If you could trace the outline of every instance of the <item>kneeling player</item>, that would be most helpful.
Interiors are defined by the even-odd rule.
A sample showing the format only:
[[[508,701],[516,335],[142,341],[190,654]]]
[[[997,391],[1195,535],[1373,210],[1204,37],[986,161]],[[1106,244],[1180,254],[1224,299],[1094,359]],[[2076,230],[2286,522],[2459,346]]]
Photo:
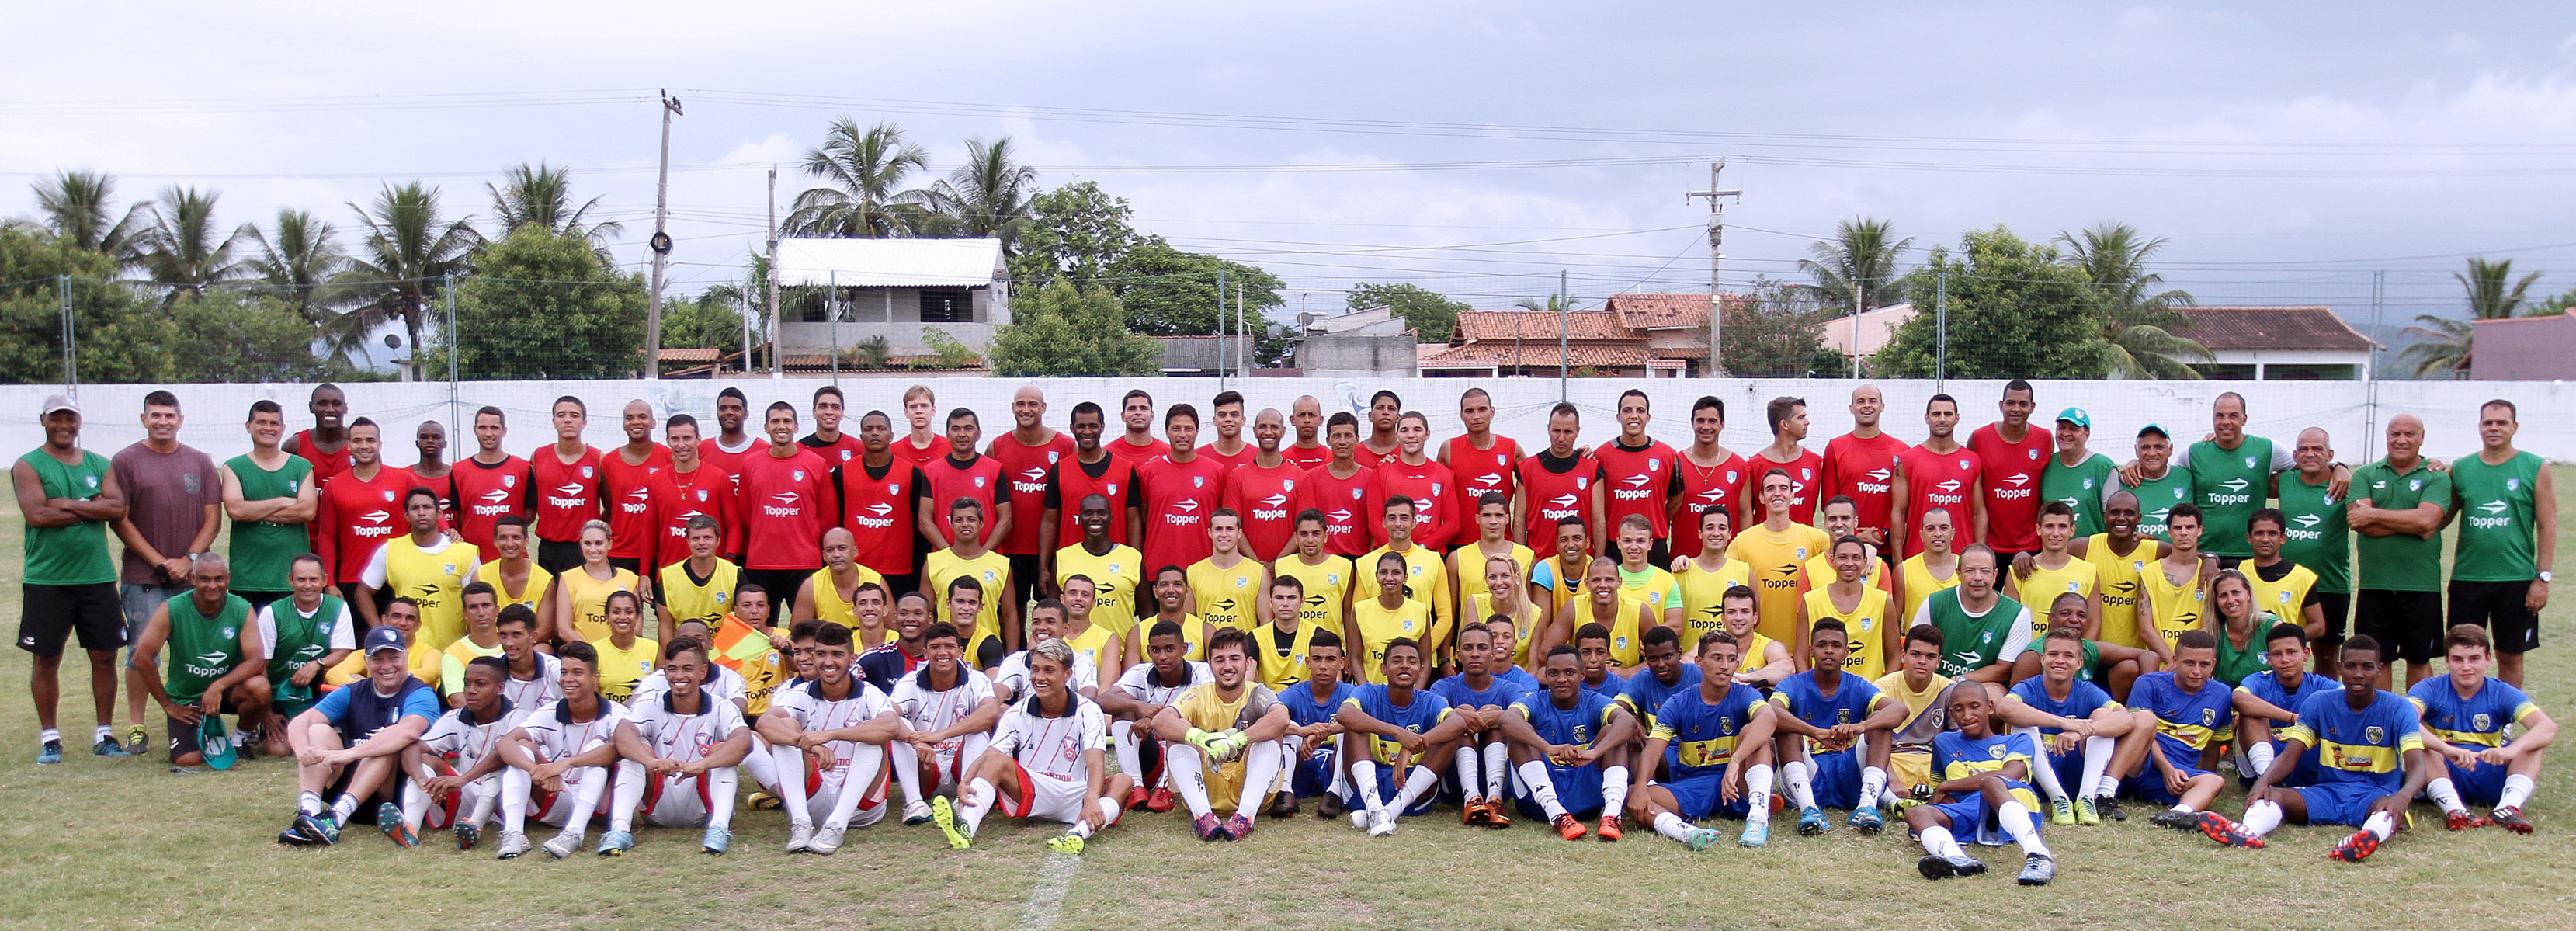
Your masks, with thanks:
[[[2207,811],[2198,817],[2197,826],[2211,838],[2233,847],[2262,847],[2264,835],[2283,823],[2352,825],[2360,827],[2329,852],[2330,859],[2357,863],[2367,858],[2392,835],[2408,803],[2427,785],[2432,769],[2421,738],[2418,711],[2404,698],[2376,687],[2383,670],[2381,646],[2369,635],[2354,635],[2343,644],[2337,666],[2342,690],[2312,696],[2303,703],[2296,723],[2277,732],[2286,749],[2249,791],[2249,801],[2241,824]],[[2297,768],[2298,757],[2311,747],[2319,749],[2315,784],[2296,788],[2279,787],[2278,782]]]
[[[985,816],[1000,805],[1009,816],[1067,822],[1071,828],[1046,843],[1051,851],[1079,854],[1095,831],[1114,824],[1124,809],[1119,801],[1133,784],[1130,776],[1105,774],[1106,721],[1096,704],[1068,687],[1075,657],[1072,647],[1060,638],[1046,638],[1027,650],[1028,695],[1005,712],[985,754],[976,761],[954,807],[945,796],[932,799],[933,817],[955,850],[967,848]]]
[[[1373,838],[1392,835],[1398,815],[1417,815],[1429,811],[1443,761],[1430,750],[1467,732],[1468,718],[1452,714],[1440,696],[1416,687],[1424,667],[1423,648],[1409,637],[1396,637],[1384,645],[1380,673],[1385,682],[1364,684],[1336,711],[1336,720],[1350,736],[1365,739],[1367,754],[1351,754],[1347,778],[1353,796],[1344,800],[1354,826],[1364,828]]]
[[[364,640],[365,679],[338,688],[290,722],[287,736],[297,761],[298,811],[290,827],[277,837],[280,843],[298,846],[329,845],[339,841],[340,826],[361,815],[362,802],[381,800],[374,812],[377,825],[390,836],[404,830],[399,807],[389,799],[399,797],[404,775],[397,769],[400,757],[440,714],[434,691],[411,675],[404,632],[388,626],[369,631]],[[409,847],[410,839],[394,837],[396,842]]]
[[[1720,629],[1701,635],[1695,649],[1702,676],[1700,687],[1671,695],[1656,713],[1640,761],[1665,757],[1669,781],[1651,782],[1645,776],[1652,768],[1641,764],[1628,803],[1631,815],[1648,821],[1657,832],[1697,851],[1716,843],[1720,833],[1691,823],[1717,813],[1747,821],[1738,843],[1751,848],[1767,843],[1773,770],[1769,763],[1775,711],[1752,687],[1734,680],[1740,658],[1738,638]]]
[[[1253,829],[1252,818],[1277,782],[1284,755],[1280,739],[1289,728],[1289,713],[1270,689],[1250,680],[1252,662],[1246,650],[1248,639],[1241,628],[1219,627],[1211,634],[1205,651],[1211,679],[1182,692],[1173,703],[1160,709],[1150,723],[1154,735],[1163,742],[1164,761],[1176,790],[1192,814],[1196,831],[1201,841],[1245,839]]]
[[[1844,670],[1852,648],[1843,620],[1826,616],[1815,621],[1809,637],[1814,669],[1788,676],[1771,695],[1779,737],[1775,743],[1780,777],[1790,804],[1799,807],[1798,833],[1812,837],[1827,831],[1826,807],[1850,808],[1848,823],[1863,834],[1877,834],[1884,822],[1877,803],[1888,784],[1892,742],[1887,735],[1906,722],[1910,710],[1902,703],[1890,700],[1870,682]]]
[[[737,705],[711,696],[701,686],[709,669],[704,646],[696,640],[676,639],[662,649],[668,690],[660,699],[630,707],[631,717],[616,728],[615,740],[623,757],[614,786],[609,826],[597,851],[601,856],[620,856],[633,847],[632,824],[640,810],[648,824],[663,827],[704,826],[702,850],[719,856],[729,849],[739,764],[751,748],[751,734]]]
[[[1583,821],[1598,815],[1597,835],[1607,843],[1622,838],[1621,816],[1629,789],[1632,743],[1637,731],[1636,719],[1623,707],[1597,692],[1582,688],[1582,662],[1575,647],[1561,644],[1551,648],[1540,671],[1543,691],[1524,694],[1510,706],[1500,725],[1519,778],[1517,804],[1525,814],[1548,819],[1563,839],[1578,840],[1587,834]]]
[[[2037,751],[2028,734],[1998,734],[1993,707],[1984,688],[1953,689],[1948,698],[1947,715],[1957,729],[1938,734],[1934,741],[1934,770],[1943,781],[1934,786],[1934,801],[1908,809],[1904,819],[1917,835],[1926,855],[1918,861],[1918,869],[1928,880],[1985,873],[1984,863],[1966,855],[1955,834],[1973,829],[1972,841],[1985,846],[1999,846],[2008,839],[2023,849],[2026,863],[2017,880],[2024,886],[2046,885],[2055,876],[2053,854],[2041,839],[2036,795],[2026,780]]]
[[[2081,628],[2056,627],[2042,643],[2042,673],[2016,683],[1996,711],[2015,733],[2028,735],[2046,756],[2045,765],[2033,765],[2034,780],[2050,801],[2053,823],[2099,825],[2102,802],[2117,794],[2118,780],[2107,775],[2123,741],[2145,742],[2150,736],[2137,728],[2134,716],[2099,686],[2077,676],[2085,668]]]
[[[917,825],[930,821],[930,808],[924,792],[934,795],[959,787],[965,767],[981,756],[992,728],[1000,716],[1000,705],[986,676],[964,663],[961,630],[945,622],[931,624],[923,634],[925,656],[922,667],[898,680],[889,700],[902,722],[895,739],[888,744],[894,771],[905,797],[904,824]]]
[[[2445,770],[2432,776],[2426,793],[2445,809],[2448,826],[2455,830],[2477,825],[2481,820],[2470,815],[2466,801],[2493,807],[2487,821],[2521,834],[2533,829],[2520,811],[2533,792],[2545,749],[2555,738],[2558,725],[2517,687],[2486,674],[2493,658],[2492,639],[2485,628],[2471,624],[2456,625],[2446,639],[2446,677],[2418,682],[2408,695],[2423,717],[2425,749],[2445,759]],[[2506,726],[2519,725],[2521,734],[2507,738]]]
[[[852,658],[850,629],[831,624],[817,631],[813,649],[815,680],[774,694],[756,728],[773,750],[783,805],[791,820],[786,853],[808,852],[828,856],[837,851],[848,828],[874,825],[885,816],[885,746],[902,726],[883,693],[848,671]]]
[[[1432,755],[1453,754],[1455,766],[1453,772],[1462,797],[1462,823],[1507,829],[1511,823],[1503,808],[1509,776],[1509,747],[1501,728],[1508,707],[1522,696],[1522,688],[1499,676],[1498,669],[1509,661],[1508,654],[1498,651],[1491,627],[1481,621],[1462,628],[1459,639],[1460,674],[1441,678],[1428,689],[1446,701],[1453,716],[1461,718],[1467,730],[1453,747],[1434,747]]]
[[[520,726],[525,713],[501,695],[508,676],[509,662],[500,656],[484,656],[465,664],[461,706],[442,715],[404,756],[404,767],[414,778],[402,791],[402,819],[408,833],[416,836],[436,805],[441,819],[451,823],[458,850],[470,850],[478,840],[481,828],[500,801],[500,774],[507,762],[495,745]]]
[[[619,754],[614,738],[618,725],[629,717],[625,706],[604,700],[597,692],[597,653],[589,643],[574,642],[560,648],[555,669],[563,696],[525,716],[502,750],[513,767],[502,772],[502,834],[497,858],[510,860],[526,852],[525,820],[531,815],[562,830],[542,847],[553,858],[566,858],[581,847],[589,820],[602,812]]]

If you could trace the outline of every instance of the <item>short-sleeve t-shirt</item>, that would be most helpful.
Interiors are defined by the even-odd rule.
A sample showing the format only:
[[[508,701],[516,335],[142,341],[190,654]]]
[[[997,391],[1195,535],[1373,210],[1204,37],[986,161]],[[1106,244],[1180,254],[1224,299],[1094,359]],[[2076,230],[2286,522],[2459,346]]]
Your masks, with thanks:
[[[1700,688],[1674,693],[1655,714],[1649,737],[1669,741],[1667,761],[1672,776],[1676,781],[1723,771],[1731,761],[1742,731],[1751,723],[1764,701],[1758,691],[1741,683],[1730,683],[1716,703],[1705,701]]]
[[[206,507],[221,504],[221,481],[214,461],[204,453],[181,443],[165,454],[138,442],[118,452],[112,460],[112,471],[127,503],[127,517],[145,540],[166,559],[187,556],[198,533],[207,524]],[[126,546],[121,556],[119,580],[130,585],[179,585],[187,580],[166,578],[160,566],[146,561],[136,549]]]
[[[2378,689],[2368,707],[2355,711],[2341,690],[2312,695],[2300,706],[2297,723],[2278,732],[2284,740],[2297,740],[2317,750],[2316,777],[2318,785],[2353,783],[2371,786],[2383,792],[2397,792],[2404,780],[2403,752],[2422,749],[2418,708],[2396,693]]]
[[[1419,734],[1429,732],[1448,716],[1450,708],[1445,699],[1426,689],[1412,689],[1407,704],[1395,703],[1388,685],[1372,683],[1359,687],[1344,703],[1379,721]],[[1401,749],[1399,742],[1377,735],[1366,735],[1370,758],[1381,764],[1392,764]]]
[[[2214,743],[2231,739],[2235,730],[2231,689],[2214,678],[2203,683],[2197,691],[2184,691],[2178,684],[2175,672],[2161,671],[2142,675],[2133,685],[2128,706],[2152,712],[2157,720],[2156,742],[2170,764],[2183,768],[2198,767],[2202,752]]]
[[[1605,729],[1615,704],[1609,699],[1595,692],[1579,689],[1574,694],[1574,708],[1558,708],[1549,692],[1543,690],[1525,694],[1510,705],[1509,710],[1522,716],[1545,742],[1556,745],[1581,746],[1590,744]]]
[[[2013,685],[2005,700],[2020,702],[2037,711],[2063,718],[2078,720],[2086,719],[2105,707],[2118,709],[2122,707],[2108,692],[2092,682],[2079,678],[2070,682],[2067,698],[2060,700],[2049,696],[2044,676],[2034,676]],[[2054,736],[2063,729],[2044,725],[2038,729],[2043,735]]]
[[[2446,743],[2466,747],[2500,747],[2510,743],[2506,728],[2540,709],[2522,690],[2500,679],[2485,677],[2476,693],[2466,698],[2460,697],[2448,676],[2422,680],[2408,691],[2408,698],[2419,711],[2425,725]]]

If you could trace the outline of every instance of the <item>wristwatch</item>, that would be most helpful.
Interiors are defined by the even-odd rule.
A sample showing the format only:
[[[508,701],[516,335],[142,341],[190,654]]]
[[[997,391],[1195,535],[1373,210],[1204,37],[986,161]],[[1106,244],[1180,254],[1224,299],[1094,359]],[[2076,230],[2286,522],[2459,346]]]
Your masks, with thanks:
[[[2552,582],[2552,573],[2545,570],[2539,572],[2537,576],[2538,580],[2546,584]]]

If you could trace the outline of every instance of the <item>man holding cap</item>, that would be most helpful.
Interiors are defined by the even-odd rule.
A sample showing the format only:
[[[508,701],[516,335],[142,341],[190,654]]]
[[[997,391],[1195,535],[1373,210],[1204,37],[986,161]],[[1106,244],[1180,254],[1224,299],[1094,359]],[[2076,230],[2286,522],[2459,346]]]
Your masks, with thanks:
[[[2159,425],[2150,423],[2140,429],[2136,440],[2134,465],[2120,471],[2118,486],[2102,491],[2105,502],[2112,490],[2128,490],[2138,498],[2141,514],[2136,534],[2170,542],[2166,524],[2173,505],[2192,502],[2194,484],[2191,470],[2171,464],[2171,440],[2168,432]]]
[[[92,751],[98,756],[127,756],[112,736],[112,714],[116,688],[115,656],[127,640],[116,587],[119,572],[106,544],[106,526],[125,517],[127,507],[108,458],[78,447],[81,413],[71,397],[57,393],[46,398],[39,417],[46,437],[44,445],[20,457],[12,466],[13,487],[25,527],[22,615],[16,644],[34,656],[29,682],[41,730],[38,764],[59,763],[62,758],[61,736],[56,727],[60,660],[66,640],[75,632],[89,657],[96,720]]]
[[[2091,430],[2089,413],[2082,407],[2069,407],[2059,412],[2055,420],[2054,435],[2056,455],[2050,459],[2041,479],[2042,500],[2066,502],[2075,512],[2074,537],[2080,539],[2104,532],[2104,498],[2114,486],[2115,465],[2108,457],[2091,451],[2088,447]]]
[[[296,814],[289,828],[278,835],[281,845],[320,846],[337,843],[341,826],[358,817],[364,801],[379,802],[372,815],[379,827],[401,847],[417,843],[405,827],[397,800],[407,778],[397,768],[401,752],[422,735],[442,712],[431,687],[411,675],[404,632],[387,625],[369,631],[363,642],[367,679],[336,689],[290,722],[287,737],[296,757],[299,792]]]

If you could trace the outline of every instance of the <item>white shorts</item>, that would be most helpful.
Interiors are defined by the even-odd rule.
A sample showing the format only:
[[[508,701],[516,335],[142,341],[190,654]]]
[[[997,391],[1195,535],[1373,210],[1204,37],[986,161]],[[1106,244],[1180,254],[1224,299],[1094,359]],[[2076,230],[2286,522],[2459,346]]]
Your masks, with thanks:
[[[1010,813],[1014,817],[1047,820],[1071,824],[1084,818],[1086,804],[1090,803],[1087,780],[1062,778],[1033,772],[1018,766],[1019,779],[1023,791]]]
[[[807,809],[812,823],[820,824],[827,821],[840,800],[851,768],[846,765],[819,772],[809,771]],[[866,793],[852,810],[847,826],[851,828],[861,828],[877,824],[884,818],[888,805],[886,774],[881,768],[873,785],[860,788]]]
[[[658,777],[647,773],[646,796],[638,813],[645,823],[658,827],[696,827],[705,823],[710,810],[707,794],[707,781],[704,776],[676,776]]]
[[[551,793],[532,789],[529,800],[532,815],[536,821],[563,827],[585,824],[594,816],[608,813],[614,792],[607,783],[611,776],[605,767],[580,767],[565,771],[561,776],[562,791]],[[580,790],[587,780],[600,780],[594,803],[589,811],[576,811]]]

